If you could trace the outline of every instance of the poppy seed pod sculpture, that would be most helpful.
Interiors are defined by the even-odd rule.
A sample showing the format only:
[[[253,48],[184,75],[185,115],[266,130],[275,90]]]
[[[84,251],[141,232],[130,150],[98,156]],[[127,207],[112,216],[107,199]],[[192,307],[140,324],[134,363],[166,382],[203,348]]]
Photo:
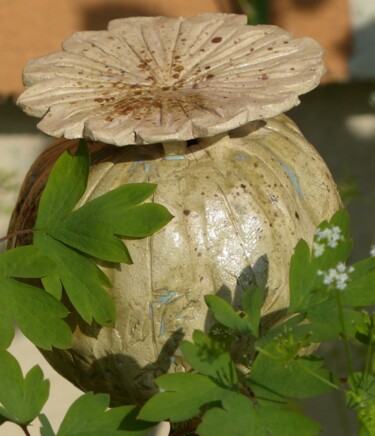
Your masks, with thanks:
[[[36,219],[29,206],[37,201],[51,165],[62,150],[75,146],[78,137],[89,140],[93,163],[84,203],[124,183],[152,182],[158,185],[154,200],[166,206],[174,216],[173,221],[151,238],[127,241],[134,265],[103,266],[113,285],[111,292],[117,308],[117,320],[114,328],[87,325],[73,313],[69,319],[74,337],[73,349],[44,352],[50,363],[63,375],[82,389],[111,393],[112,404],[142,403],[156,392],[155,377],[169,371],[185,371],[187,367],[178,350],[180,338],[189,339],[194,329],[208,330],[212,324],[204,300],[205,294],[220,294],[238,309],[242,291],[252,283],[267,291],[263,312],[272,321],[288,307],[288,268],[294,247],[301,237],[311,242],[316,225],[342,207],[335,185],[324,162],[294,124],[282,113],[299,103],[298,96],[316,87],[323,72],[321,47],[311,39],[293,39],[289,33],[274,26],[248,26],[245,15],[205,14],[190,19],[157,17],[120,19],[110,22],[108,31],[78,32],[64,42],[63,51],[30,61],[24,72],[25,91],[17,102],[29,115],[44,117],[38,126],[49,135],[65,137],[42,154],[30,171],[11,221],[11,232]]]

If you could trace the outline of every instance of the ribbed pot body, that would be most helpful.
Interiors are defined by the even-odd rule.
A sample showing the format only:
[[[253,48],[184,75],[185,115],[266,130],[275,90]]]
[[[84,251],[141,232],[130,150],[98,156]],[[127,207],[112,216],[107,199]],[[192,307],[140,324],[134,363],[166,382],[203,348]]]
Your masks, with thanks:
[[[288,305],[288,270],[293,249],[301,237],[311,242],[315,228],[323,219],[328,219],[341,205],[337,189],[323,160],[287,116],[280,116],[263,123],[253,123],[248,129],[199,141],[188,147],[185,155],[165,156],[162,145],[130,146],[120,148],[98,143],[91,144],[93,165],[83,203],[125,183],[150,182],[158,184],[153,200],[166,206],[175,217],[168,225],[150,238],[126,241],[133,260],[134,265],[102,266],[113,283],[112,295],[117,309],[116,328],[102,328],[96,325],[88,326],[74,313],[68,318],[75,335],[72,349],[43,352],[50,363],[63,375],[83,390],[110,392],[113,404],[142,403],[156,391],[155,378],[166,372],[185,371],[187,367],[179,353],[178,345],[182,338],[189,339],[196,328],[208,331],[213,322],[204,301],[205,294],[219,294],[238,309],[243,289],[254,283],[268,291],[262,314],[276,319]],[[17,207],[13,215],[10,230],[24,228],[35,220],[35,208],[52,163],[64,149],[75,146],[74,141],[63,140],[43,154],[32,168],[24,184]],[[20,239],[17,244],[28,242]]]

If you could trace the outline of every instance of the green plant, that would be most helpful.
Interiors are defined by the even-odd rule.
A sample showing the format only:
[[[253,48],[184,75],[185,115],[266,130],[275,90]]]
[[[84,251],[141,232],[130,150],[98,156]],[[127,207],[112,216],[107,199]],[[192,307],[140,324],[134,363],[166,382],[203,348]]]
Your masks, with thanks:
[[[93,257],[108,262],[131,262],[131,257],[119,235],[125,238],[143,237],[151,234],[167,224],[172,217],[163,206],[153,203],[144,203],[156,188],[151,184],[125,185],[77,208],[75,207],[85,190],[90,163],[86,145],[82,140],[75,156],[65,152],[56,163],[41,199],[35,228],[21,231],[34,234],[32,245],[12,249],[0,256],[0,294],[2,298],[0,309],[0,423],[11,421],[18,425],[29,435],[28,424],[39,416],[42,436],[62,435],[145,435],[158,422],[167,419],[179,427],[171,431],[175,435],[190,434],[194,431],[201,435],[290,435],[290,428],[302,435],[317,435],[321,429],[317,423],[291,409],[288,400],[314,397],[329,391],[339,391],[347,398],[347,406],[356,411],[362,436],[375,434],[375,364],[374,360],[375,324],[373,314],[361,308],[375,303],[375,258],[371,257],[349,266],[345,265],[351,250],[347,212],[341,210],[318,227],[311,248],[303,239],[297,244],[290,266],[290,306],[282,321],[269,329],[262,323],[261,312],[265,291],[256,287],[247,288],[242,297],[242,310],[237,312],[224,300],[217,296],[206,296],[206,302],[218,322],[208,332],[194,331],[193,342],[183,341],[180,348],[191,369],[188,373],[165,374],[156,381],[161,390],[142,407],[128,406],[109,408],[109,396],[102,394],[85,393],[70,408],[56,434],[41,411],[48,396],[49,384],[39,367],[34,367],[24,377],[15,358],[7,350],[14,336],[13,321],[36,346],[43,348],[69,348],[72,333],[63,319],[69,312],[60,300],[64,292],[86,322],[112,326],[116,316],[113,303],[106,290],[111,284],[94,262]],[[324,359],[312,354],[317,344],[334,340],[339,338],[345,346],[347,361],[347,376],[344,380],[324,368]],[[367,357],[362,371],[354,371],[349,341],[359,342],[367,348]],[[240,364],[235,364],[231,354],[244,343]],[[39,287],[26,283],[25,279],[40,280]]]

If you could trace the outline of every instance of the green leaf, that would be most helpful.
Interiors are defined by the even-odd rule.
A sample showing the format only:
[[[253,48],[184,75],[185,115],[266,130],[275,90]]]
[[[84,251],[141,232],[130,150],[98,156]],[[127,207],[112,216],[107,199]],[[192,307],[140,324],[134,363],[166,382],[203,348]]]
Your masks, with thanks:
[[[267,344],[275,340],[278,336],[282,335],[286,331],[292,331],[303,322],[306,318],[306,314],[305,313],[301,314],[296,314],[286,319],[280,324],[272,328],[259,338],[255,343],[257,349],[265,348]]]
[[[155,192],[156,184],[131,184],[122,186],[95,199],[74,210],[86,189],[90,163],[89,153],[85,142],[81,141],[76,154],[72,155],[66,152],[61,155],[52,170],[40,202],[34,237],[34,247],[56,264],[56,271],[49,268],[41,279],[46,291],[57,298],[61,298],[63,287],[76,310],[88,324],[94,320],[103,326],[113,326],[115,321],[115,307],[107,289],[112,285],[106,276],[95,263],[92,257],[103,261],[131,263],[131,258],[126,246],[118,237],[144,237],[150,235],[165,225],[172,217],[165,207],[154,203],[140,204]]]
[[[82,317],[87,323],[91,323],[93,318],[101,325],[108,326],[113,326],[115,319],[115,306],[106,288],[110,286],[108,279],[105,275],[92,260],[79,254],[63,244],[47,235],[37,234],[34,239],[34,243],[44,251],[49,253],[51,257],[58,267],[57,271],[60,279],[68,295],[71,302]]]
[[[67,150],[62,154],[54,165],[48,179],[48,182],[44,190],[40,200],[37,219],[35,229],[42,229],[56,223],[60,219],[64,217],[71,212],[84,193],[86,189],[90,165],[90,158],[87,147],[84,140],[81,140],[75,155],[71,155]]]
[[[54,272],[50,272],[50,273],[41,279],[44,289],[52,295],[57,299],[60,300],[62,295],[62,284],[59,276],[58,273]]]
[[[124,244],[113,235],[125,237],[148,237],[171,221],[172,216],[165,207],[154,203],[149,203],[138,205],[138,201],[144,201],[146,194],[154,193],[155,185],[143,184],[129,184],[118,188],[87,203],[62,220],[58,229],[48,232],[55,238],[83,252],[107,261],[131,263],[131,258]]]
[[[56,436],[100,436],[131,435],[146,436],[151,427],[155,426],[155,423],[141,421],[137,422],[135,415],[138,409],[133,406],[126,406],[116,407],[108,410],[109,404],[109,395],[87,393],[76,400],[69,409],[65,416],[58,432]]]
[[[344,333],[342,326],[336,301],[328,301],[310,309],[306,316],[311,323],[305,324],[301,324],[297,329],[293,330],[297,337],[305,332],[310,332],[310,342],[319,343],[340,338]],[[363,324],[363,317],[361,313],[357,311],[343,308],[342,310],[345,332],[346,337],[355,337],[359,326]]]
[[[13,320],[15,320],[18,326],[25,336],[33,342],[37,347],[51,350],[52,346],[60,348],[70,348],[72,339],[71,332],[67,324],[62,320],[68,313],[67,309],[58,301],[52,296],[33,286],[7,278],[0,278],[0,297],[2,303],[0,307],[0,329],[0,346],[6,348],[13,336],[14,331]]]
[[[246,313],[244,319],[248,325],[249,329],[255,337],[259,337],[259,327],[261,316],[261,309],[265,296],[265,292],[261,289],[255,286],[252,286],[244,291],[242,298],[242,310]]]
[[[258,400],[264,400],[278,402],[282,402],[286,398],[307,398],[316,396],[331,391],[336,388],[335,382],[330,372],[322,367],[323,360],[313,356],[296,357],[295,359],[286,362],[278,358],[271,344],[265,348],[267,355],[263,352],[260,352],[255,361],[248,379],[249,386],[255,394]],[[273,353],[275,357],[270,357]]]
[[[350,279],[345,290],[341,295],[341,301],[343,305],[356,307],[361,306],[369,306],[375,304],[375,258],[369,258],[357,263],[353,265],[354,271],[350,275]]]
[[[52,272],[56,267],[52,260],[43,254],[37,247],[31,245],[29,246],[18,247],[5,252],[0,255],[0,277],[32,278],[40,278]]]
[[[224,408],[213,408],[207,411],[203,417],[202,422],[197,429],[199,435],[204,436],[228,436],[226,435],[237,436],[249,435],[256,436],[267,436],[271,435],[284,436],[289,436],[292,428],[294,433],[300,436],[309,436],[318,435],[320,428],[318,424],[305,417],[286,410],[260,406],[254,407],[254,405],[246,396],[233,392],[226,392],[223,396],[222,403]]]
[[[238,383],[238,381],[235,367],[228,352],[224,350],[221,344],[205,335],[202,331],[194,330],[193,337],[194,344],[187,341],[183,341],[180,346],[184,356],[188,363],[195,369],[201,373],[211,377],[220,385],[232,387]]]
[[[0,351],[0,415],[10,421],[20,424],[27,424],[36,418],[48,398],[49,392],[49,381],[43,379],[43,373],[39,366],[35,366],[29,371],[24,378],[19,364],[15,358],[11,354],[6,351]]]
[[[311,290],[313,290],[317,279],[317,271],[311,264],[311,256],[309,247],[305,240],[300,240],[297,244],[291,259],[289,276],[290,288],[290,305],[288,311],[289,313],[301,311],[310,305],[311,295]]]
[[[49,258],[43,255],[41,250],[33,245],[15,248],[0,255],[0,296],[2,303],[0,307],[0,348],[4,349],[8,348],[14,337],[14,319],[25,335],[38,346],[49,349],[53,346],[67,348],[71,345],[71,333],[69,328],[61,319],[69,313],[62,304],[36,287],[15,280],[10,277],[27,278],[39,278],[53,272],[56,268],[56,264]]]
[[[169,374],[159,377],[156,382],[162,391],[150,399],[143,407],[140,412],[139,417],[144,420],[157,422],[169,419],[173,422],[185,421],[199,414],[201,407],[207,403],[220,400],[223,390],[213,381],[208,377],[199,374],[181,373]]]
[[[232,392],[227,392],[223,394],[222,400],[223,408],[213,408],[209,410],[204,414],[202,422],[197,429],[198,434],[202,436],[226,436],[230,435],[232,436],[257,435],[256,431],[255,410],[253,405],[250,400],[243,395]]]
[[[125,406],[123,411],[126,411],[126,415],[123,418],[119,427],[122,432],[121,434],[125,435],[134,436],[150,436],[150,428],[154,427],[159,423],[155,422],[144,421],[138,418],[139,413],[140,409],[134,406]]]
[[[40,432],[41,436],[56,436],[50,423],[47,417],[43,414],[39,414],[39,420],[41,424]]]
[[[260,312],[264,297],[264,291],[254,286],[245,290],[242,296],[242,308],[244,313],[243,316],[235,311],[232,306],[223,299],[214,295],[205,295],[205,301],[207,305],[214,314],[215,317],[221,324],[242,334],[249,335],[258,336],[258,332],[260,319]]]

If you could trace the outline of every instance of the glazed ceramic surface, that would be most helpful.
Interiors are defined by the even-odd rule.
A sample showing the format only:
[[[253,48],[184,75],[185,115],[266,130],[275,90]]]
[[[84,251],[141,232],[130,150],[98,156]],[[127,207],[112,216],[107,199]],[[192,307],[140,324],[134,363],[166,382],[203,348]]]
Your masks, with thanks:
[[[143,402],[157,391],[154,379],[163,373],[189,370],[177,349],[181,338],[190,339],[195,328],[208,332],[214,321],[207,312],[204,294],[219,294],[239,310],[242,292],[248,285],[255,284],[267,290],[263,312],[271,321],[281,315],[288,304],[288,269],[293,250],[300,237],[310,242],[317,224],[330,217],[341,205],[336,187],[326,166],[316,151],[303,137],[295,125],[284,115],[262,122],[255,122],[240,130],[196,141],[187,147],[185,154],[165,155],[161,144],[130,146],[120,148],[99,143],[91,143],[93,165],[83,203],[125,183],[152,182],[158,185],[153,201],[164,204],[175,218],[163,229],[150,238],[126,241],[135,265],[101,265],[113,283],[112,293],[117,309],[116,328],[102,328],[97,325],[88,326],[73,313],[69,318],[74,334],[73,349],[43,352],[52,365],[81,389],[111,393],[113,404]],[[43,154],[34,166],[25,182],[11,225],[11,231],[27,225],[35,218],[35,204],[42,190],[51,164],[63,149],[74,146],[74,141],[63,140]],[[28,242],[20,239],[17,244]]]

